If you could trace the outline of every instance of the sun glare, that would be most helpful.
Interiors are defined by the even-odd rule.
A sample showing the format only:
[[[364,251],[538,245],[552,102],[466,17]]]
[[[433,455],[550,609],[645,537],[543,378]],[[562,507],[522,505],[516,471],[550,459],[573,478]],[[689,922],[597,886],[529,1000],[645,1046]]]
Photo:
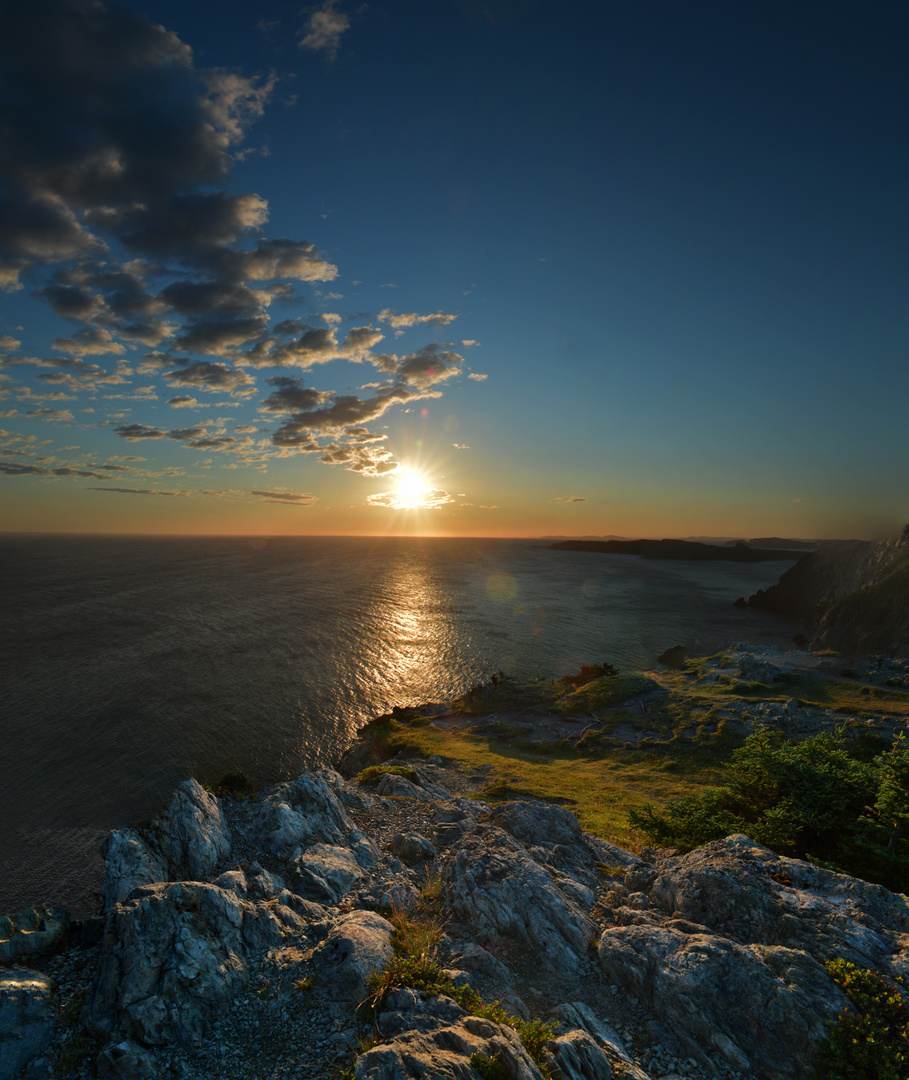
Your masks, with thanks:
[[[404,467],[398,475],[397,480],[397,491],[402,500],[417,506],[422,504],[423,499],[430,488],[423,475],[414,469]]]

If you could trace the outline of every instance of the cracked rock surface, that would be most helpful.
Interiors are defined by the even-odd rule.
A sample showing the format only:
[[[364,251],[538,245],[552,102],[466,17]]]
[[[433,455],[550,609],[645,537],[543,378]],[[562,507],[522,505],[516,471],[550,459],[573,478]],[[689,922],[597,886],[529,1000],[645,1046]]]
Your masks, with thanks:
[[[193,1080],[329,1080],[352,1063],[357,1080],[407,1080],[425,1077],[476,1079],[481,1061],[496,1058],[515,1080],[542,1077],[513,1026],[470,1014],[452,999],[402,987],[390,994],[376,1017],[359,1008],[370,994],[369,981],[394,955],[390,909],[413,907],[429,884],[444,933],[435,958],[456,986],[468,986],[515,1018],[558,1023],[544,1054],[553,1077],[565,1080],[796,1080],[808,1074],[827,1022],[848,1005],[822,964],[837,955],[892,975],[909,974],[909,910],[905,896],[778,855],[743,836],[729,837],[684,855],[642,858],[586,834],[565,808],[526,798],[491,808],[475,798],[482,778],[424,761],[409,762],[417,779],[369,786],[324,769],[268,790],[252,801],[219,801],[190,781],[181,786],[167,811],[146,830],[118,830],[105,845],[108,862],[102,915],[70,927],[61,912],[33,911],[3,923],[9,958],[0,970],[0,1080],[170,1077]]]

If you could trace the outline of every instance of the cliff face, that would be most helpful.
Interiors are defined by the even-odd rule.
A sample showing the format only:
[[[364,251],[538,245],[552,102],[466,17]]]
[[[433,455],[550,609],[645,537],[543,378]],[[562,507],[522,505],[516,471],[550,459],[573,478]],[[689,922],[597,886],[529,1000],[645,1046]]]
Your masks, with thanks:
[[[778,584],[749,597],[748,605],[803,619],[815,630],[812,648],[832,648],[842,652],[858,654],[882,653],[897,656],[909,656],[909,529],[908,525],[897,540],[880,542],[850,541],[825,542],[818,550],[807,555],[782,575]]]

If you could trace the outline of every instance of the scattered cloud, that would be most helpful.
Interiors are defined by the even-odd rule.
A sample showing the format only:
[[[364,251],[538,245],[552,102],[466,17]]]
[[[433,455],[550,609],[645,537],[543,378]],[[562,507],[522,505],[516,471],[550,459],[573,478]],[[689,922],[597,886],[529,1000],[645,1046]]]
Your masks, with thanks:
[[[41,408],[29,411],[24,415],[47,421],[55,422],[60,421],[72,421],[74,418],[72,413],[66,409]]]
[[[322,7],[311,12],[304,27],[305,33],[298,43],[301,48],[322,52],[332,59],[336,57],[342,35],[350,28],[350,19],[346,14],[338,9],[334,0],[328,0]]]
[[[403,314],[397,314],[387,308],[379,312],[378,320],[386,322],[394,329],[399,330],[425,324],[440,326],[448,325],[456,319],[457,315],[446,314],[441,311],[428,315],[422,316],[415,313]]]
[[[431,489],[420,493],[418,502],[411,496],[398,491],[392,491],[375,494],[368,497],[367,501],[368,505],[396,510],[435,509],[454,501],[453,497],[447,492],[441,489]]]
[[[488,374],[474,373],[468,373],[468,379],[475,381],[481,382],[485,382],[488,378]]]
[[[586,497],[574,496],[568,496],[564,497],[558,497],[551,500],[550,501],[556,504],[564,504],[582,502],[587,501]]]
[[[100,412],[93,426],[127,441],[173,441],[200,451],[229,451],[257,469],[292,453],[318,453],[320,461],[373,477],[395,472],[399,464],[369,427],[390,409],[441,396],[441,387],[463,374],[464,359],[449,347],[431,343],[415,351],[375,353],[390,329],[398,337],[413,329],[449,326],[458,316],[438,310],[427,315],[384,308],[377,314],[343,315],[332,311],[274,320],[271,312],[302,301],[297,289],[336,281],[340,270],[307,239],[269,235],[269,206],[261,194],[230,190],[232,167],[248,153],[247,139],[275,93],[276,79],[198,67],[189,44],[123,5],[73,0],[32,0],[18,8],[0,40],[0,66],[16,92],[6,110],[0,160],[0,288],[17,291],[27,282],[35,298],[73,328],[52,341],[53,355],[19,357],[20,338],[0,334],[4,370],[24,370],[23,385],[7,382],[5,392],[31,404],[78,400],[81,413]],[[168,430],[161,409],[203,409],[206,395],[236,398],[222,407],[239,407],[257,395],[260,369],[269,389],[256,406],[273,427],[240,424],[229,434],[222,420]],[[352,20],[336,0],[330,0],[309,11],[298,41],[301,48],[334,58]],[[280,372],[289,368],[304,371],[326,364],[373,366],[381,381],[370,384],[335,373],[320,390]],[[73,411],[43,404],[24,413],[32,421],[73,421]],[[302,504],[315,496],[272,492],[273,500]],[[184,495],[151,488],[103,488],[133,494]],[[314,292],[319,304],[342,294]]]

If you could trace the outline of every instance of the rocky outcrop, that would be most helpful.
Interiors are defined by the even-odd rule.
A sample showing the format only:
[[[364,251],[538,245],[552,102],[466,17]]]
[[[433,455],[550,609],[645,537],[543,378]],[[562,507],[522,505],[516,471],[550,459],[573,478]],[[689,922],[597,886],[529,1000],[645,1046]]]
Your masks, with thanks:
[[[56,1006],[56,987],[53,980],[35,971],[14,968],[0,971],[0,1077],[5,1079],[27,1074],[29,1080],[50,1080],[54,1075],[51,1047],[60,1024],[59,1012]]]
[[[897,540],[873,543],[864,541],[826,541],[814,552],[804,556],[782,575],[778,583],[751,596],[747,605],[801,619],[814,629],[813,649],[828,648],[851,654],[866,655],[876,653],[905,657],[909,656],[909,529],[908,525]]]
[[[849,1005],[823,965],[838,956],[893,976],[909,974],[909,907],[905,896],[777,854],[743,836],[732,836],[684,855],[641,858],[587,834],[565,808],[528,798],[495,806],[452,797],[427,766],[416,773],[414,798],[377,796],[337,774],[311,774],[277,787],[252,804],[199,802],[186,786],[152,830],[119,832],[106,846],[109,860],[125,894],[110,892],[101,942],[86,949],[97,971],[78,1024],[98,1042],[92,1056],[98,1076],[125,1079],[171,1075],[193,1080],[233,1080],[258,1075],[323,1077],[326,1065],[355,1046],[362,1007],[375,996],[371,978],[392,960],[396,942],[388,907],[417,908],[423,886],[436,882],[436,915],[446,932],[434,960],[446,968],[452,997],[405,984],[387,994],[370,1027],[378,1041],[356,1059],[355,1075],[362,1080],[498,1075],[535,1080],[543,1076],[509,1016],[557,1022],[542,1052],[553,1076],[569,1080],[652,1080],[672,1074],[690,1080],[795,1080],[811,1073],[815,1054],[830,1022]],[[0,1080],[54,1077],[49,1048],[59,1036],[61,1018],[55,982],[36,971],[8,968],[0,981]],[[210,866],[209,879],[136,883],[156,863],[166,869]],[[456,1002],[454,987],[468,987],[503,1006],[480,1017]],[[216,837],[229,835],[233,846],[227,855]]]

